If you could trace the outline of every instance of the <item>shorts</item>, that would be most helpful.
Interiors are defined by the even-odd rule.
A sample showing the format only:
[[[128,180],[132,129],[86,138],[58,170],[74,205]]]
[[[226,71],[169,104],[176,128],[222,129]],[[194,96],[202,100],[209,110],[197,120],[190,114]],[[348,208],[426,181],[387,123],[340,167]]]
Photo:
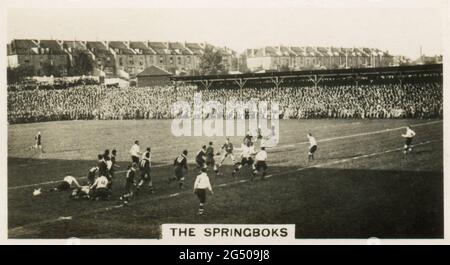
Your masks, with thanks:
[[[258,171],[260,171],[262,168],[265,172],[266,171],[268,167],[267,166],[266,161],[257,161],[255,165],[255,169]]]
[[[57,188],[57,189],[61,191],[65,191],[70,190],[71,185],[68,182],[64,181],[58,185]]]
[[[248,166],[252,166],[254,162],[253,158],[250,157],[248,158],[243,157],[240,163],[243,166],[247,164]]]
[[[206,202],[206,189],[196,189],[196,191],[195,192],[199,200],[202,204]]]
[[[109,192],[107,188],[98,188],[94,190],[93,196],[96,197],[103,198],[107,198],[109,196]]]
[[[414,138],[409,137],[407,139],[406,137],[405,144],[406,145],[408,146],[412,144],[412,139]]]
[[[205,167],[205,160],[201,159],[196,159],[196,161],[197,165],[201,168]]]
[[[95,181],[95,174],[88,174],[87,178],[87,182],[90,184],[93,184]]]
[[[211,157],[206,159],[206,164],[207,166],[211,166],[215,165],[215,161],[214,157]]]
[[[139,164],[139,157],[137,156],[131,156],[132,162],[137,164],[138,166]]]
[[[309,153],[314,154],[315,153],[317,149],[317,145],[313,145],[315,146],[311,146],[309,149]]]
[[[148,180],[151,179],[150,172],[149,168],[148,170],[142,169],[140,174],[140,178],[144,180]]]
[[[133,182],[126,182],[125,187],[125,192],[127,193],[131,193],[134,189],[135,186]]]
[[[179,180],[183,178],[184,176],[184,171],[182,167],[176,167],[174,171],[175,177]]]

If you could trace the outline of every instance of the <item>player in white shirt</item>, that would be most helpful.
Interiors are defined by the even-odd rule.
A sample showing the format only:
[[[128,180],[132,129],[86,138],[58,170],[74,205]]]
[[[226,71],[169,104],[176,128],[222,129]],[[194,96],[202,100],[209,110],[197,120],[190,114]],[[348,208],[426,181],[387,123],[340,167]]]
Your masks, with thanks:
[[[196,194],[199,200],[199,205],[198,214],[201,214],[200,215],[204,213],[204,205],[206,201],[206,190],[210,191],[212,195],[214,194],[210,182],[209,178],[206,172],[207,172],[207,168],[202,168],[201,171],[202,173],[196,177],[196,179],[194,183],[194,194]]]
[[[308,152],[308,162],[314,160],[314,154],[317,150],[317,142],[315,138],[311,133],[307,133],[309,134],[307,136],[310,144]]]
[[[267,152],[265,151],[265,147],[263,146],[260,151],[256,154],[255,159],[256,161],[251,180],[253,180],[253,177],[257,175],[256,174],[262,170],[262,174],[261,179],[264,180],[265,178],[267,169],[268,169],[266,161],[267,161]]]
[[[68,175],[66,176],[65,176],[61,183],[58,184],[57,187],[52,188],[48,190],[45,191],[49,192],[62,191],[67,191],[71,189],[74,189],[82,187],[81,186],[75,178],[75,177]],[[33,195],[36,196],[42,194],[42,188],[38,188],[33,191]]]
[[[109,182],[107,177],[105,176],[101,176],[97,178],[94,183],[90,188],[92,192],[92,197],[98,200],[99,199],[100,199],[104,200],[108,198],[110,194],[110,192],[108,188]]]
[[[412,151],[412,141],[416,134],[411,128],[411,126],[407,126],[406,129],[406,133],[401,136],[405,138],[405,143],[403,153],[405,154]]]
[[[91,191],[89,187],[89,186],[85,185],[87,186],[82,186],[73,190],[71,196],[72,199],[90,199],[90,195]]]
[[[252,169],[252,173],[253,173],[254,167],[254,161],[252,157],[255,153],[254,146],[251,141],[246,141],[246,143],[242,144],[241,148],[236,148],[236,150],[240,150],[242,151],[241,156],[242,157],[241,162],[237,163],[235,168],[232,173],[232,175],[234,178],[239,171],[244,165],[248,165]]]
[[[137,139],[134,144],[132,146],[129,152],[131,156],[132,162],[133,163],[139,164],[139,157],[141,153],[140,150],[139,142]]]

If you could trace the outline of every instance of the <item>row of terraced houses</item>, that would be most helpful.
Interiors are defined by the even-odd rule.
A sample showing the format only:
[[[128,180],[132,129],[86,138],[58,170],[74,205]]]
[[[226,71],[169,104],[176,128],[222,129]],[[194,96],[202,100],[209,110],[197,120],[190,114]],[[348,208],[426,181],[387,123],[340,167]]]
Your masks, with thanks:
[[[219,51],[222,56],[222,62],[228,72],[237,69],[236,61],[236,53],[230,49],[215,47],[207,43],[154,42],[124,41],[71,41],[49,40],[23,40],[14,40],[7,46],[8,56],[8,67],[16,67],[20,65],[29,65],[33,67],[37,75],[45,75],[43,66],[48,63],[60,69],[64,75],[73,63],[74,54],[81,52],[87,53],[93,59],[94,65],[94,75],[103,73],[107,76],[114,76],[125,77],[134,76],[141,72],[148,67],[155,66],[166,70],[175,74],[196,74],[199,68],[200,58],[207,47]]]
[[[348,68],[390,66],[395,64],[394,57],[386,51],[370,48],[305,47],[279,46],[268,46],[256,49],[246,49],[242,55],[228,48],[217,47],[207,43],[169,42],[134,41],[76,41],[20,39],[11,41],[7,48],[8,56],[8,67],[15,67],[22,65],[31,65],[37,75],[45,75],[44,64],[50,64],[61,70],[62,75],[68,74],[68,70],[74,63],[74,55],[79,52],[88,54],[94,63],[94,75],[105,75],[111,77],[132,77],[143,71],[150,66],[155,66],[175,74],[199,74],[200,59],[207,47],[220,52],[226,72],[239,72],[267,70],[288,70]]]

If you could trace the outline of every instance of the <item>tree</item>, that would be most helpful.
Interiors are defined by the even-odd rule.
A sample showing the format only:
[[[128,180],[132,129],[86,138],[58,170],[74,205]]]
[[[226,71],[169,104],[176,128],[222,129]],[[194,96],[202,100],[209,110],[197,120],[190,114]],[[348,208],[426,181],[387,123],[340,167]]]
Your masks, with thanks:
[[[69,70],[69,74],[73,76],[89,75],[93,72],[94,66],[94,61],[91,56],[87,53],[82,51],[75,51],[73,55],[73,63]]]
[[[7,70],[7,83],[10,84],[20,83],[21,82],[27,77],[34,76],[35,72],[32,66],[22,65],[19,66],[14,68],[8,67]]]
[[[210,47],[206,47],[204,53],[200,58],[200,62],[199,66],[200,72],[203,75],[210,75],[221,74],[225,72],[225,67],[222,62],[222,57],[221,52]]]

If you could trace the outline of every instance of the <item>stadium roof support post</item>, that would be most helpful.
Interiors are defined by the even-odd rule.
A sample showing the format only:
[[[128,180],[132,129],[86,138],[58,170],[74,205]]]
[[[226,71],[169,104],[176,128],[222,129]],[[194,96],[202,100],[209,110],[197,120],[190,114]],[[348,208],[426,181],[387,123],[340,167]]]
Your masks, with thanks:
[[[309,80],[313,82],[315,86],[315,89],[317,89],[317,87],[318,83],[322,80],[323,76],[318,77],[318,75],[316,74],[312,76],[310,76],[312,75],[308,76]]]
[[[404,77],[402,72],[399,72],[399,74],[397,76],[399,80],[400,89],[402,89],[403,85],[403,79]]]
[[[204,86],[205,90],[209,90],[209,89],[214,81],[215,80],[200,80],[200,83]]]
[[[352,79],[355,81],[355,85],[358,86],[359,84],[359,80],[361,79],[359,74],[356,73],[353,77],[352,75]]]
[[[234,82],[239,86],[240,92],[240,98],[242,101],[242,89],[247,81],[247,79],[243,80],[245,79],[240,78],[238,79],[234,79]]]
[[[284,80],[283,78],[279,78],[277,75],[275,78],[270,78],[271,81],[275,84],[275,88],[278,93],[279,90],[279,86]],[[273,95],[274,89],[272,89],[272,97]]]

